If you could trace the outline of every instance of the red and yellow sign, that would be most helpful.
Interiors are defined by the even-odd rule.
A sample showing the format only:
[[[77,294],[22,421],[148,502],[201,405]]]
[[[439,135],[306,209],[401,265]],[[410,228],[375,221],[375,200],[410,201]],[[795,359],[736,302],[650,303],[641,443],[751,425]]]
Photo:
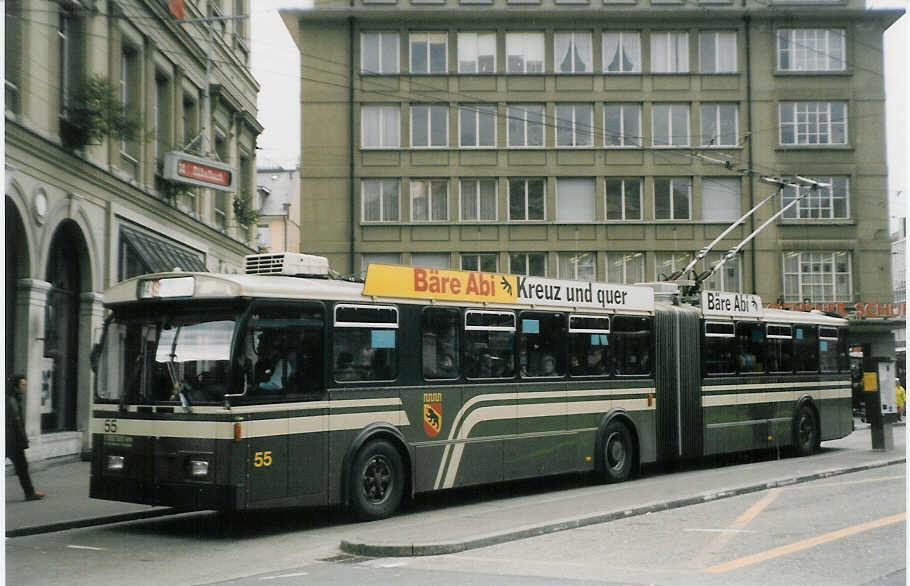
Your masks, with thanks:
[[[448,300],[453,301],[498,302],[515,303],[517,298],[517,281],[515,276],[489,273],[374,264],[369,266],[363,294],[392,297]]]

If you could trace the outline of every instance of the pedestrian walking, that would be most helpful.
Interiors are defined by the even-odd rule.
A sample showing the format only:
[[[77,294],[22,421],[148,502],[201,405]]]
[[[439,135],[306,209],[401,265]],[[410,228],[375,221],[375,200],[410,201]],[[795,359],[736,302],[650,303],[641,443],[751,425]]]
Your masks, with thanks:
[[[902,418],[904,414],[905,410],[906,393],[904,388],[901,384],[899,380],[896,380],[896,401],[897,405],[898,419]]]
[[[29,446],[28,439],[25,429],[25,414],[24,401],[28,383],[23,375],[14,375],[8,379],[6,395],[6,457],[11,459],[27,500],[41,500],[46,494],[35,491],[29,473],[25,450]]]

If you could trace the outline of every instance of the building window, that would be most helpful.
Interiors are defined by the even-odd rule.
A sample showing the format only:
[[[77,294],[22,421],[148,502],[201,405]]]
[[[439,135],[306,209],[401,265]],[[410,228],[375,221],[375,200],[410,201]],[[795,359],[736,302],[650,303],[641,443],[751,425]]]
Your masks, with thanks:
[[[604,147],[638,147],[642,146],[641,127],[641,104],[617,104],[604,104]]]
[[[544,34],[540,32],[515,32],[506,34],[507,73],[543,73],[544,53]]]
[[[507,107],[508,130],[508,147],[544,147],[544,105],[524,105],[522,106],[511,106]]]
[[[401,261],[400,254],[396,253],[363,253],[361,260],[361,275],[365,275],[370,264],[398,265]]]
[[[741,255],[738,255],[725,262],[721,267],[702,283],[702,289],[729,292],[742,292],[741,275]],[[709,270],[715,266],[724,256],[725,252],[710,252],[701,262],[703,271]]]
[[[441,32],[420,32],[418,33],[410,33],[410,73],[421,74],[447,74],[447,33]]]
[[[798,197],[803,197],[783,213],[783,219],[844,219],[849,218],[849,177],[845,176],[821,177],[820,182],[830,184],[826,187],[818,187],[802,186],[796,187],[788,186],[783,189],[782,196],[782,206],[786,206]]]
[[[399,222],[399,193],[400,187],[398,179],[364,179],[362,183],[362,217],[364,222]]]
[[[641,73],[641,46],[640,33],[636,31],[612,31],[603,33],[603,67],[604,73]]]
[[[495,179],[463,178],[460,181],[460,199],[461,221],[467,222],[484,221],[497,221],[497,188]]]
[[[687,32],[667,32],[652,32],[650,36],[651,48],[651,73],[689,73],[689,41]]]
[[[214,202],[213,206],[214,220],[215,227],[222,231],[226,229],[227,223],[227,210],[228,196],[227,192],[218,190],[214,192]]]
[[[594,281],[596,277],[596,252],[574,252],[559,254],[558,277],[562,279],[586,281]]]
[[[642,252],[618,252],[620,253],[609,252],[607,255],[607,282],[614,283],[633,284],[645,281],[645,254]]]
[[[545,220],[545,181],[541,178],[515,178],[509,180],[509,221]]]
[[[60,113],[65,115],[68,110],[71,96],[79,79],[80,64],[80,44],[78,40],[78,32],[81,22],[73,9],[66,7],[61,7],[59,12],[58,31],[57,29],[59,57],[58,84]],[[18,29],[22,27],[22,22],[16,22],[14,26]]]
[[[593,72],[592,47],[592,38],[590,32],[554,32],[554,57],[553,72],[558,73],[589,73]]]
[[[496,133],[497,105],[489,105],[471,104],[459,106],[459,145],[464,148],[477,147],[496,147]]]
[[[20,112],[20,92],[23,52],[23,9],[21,0],[5,0],[5,27],[4,31],[5,39],[4,81],[5,87],[5,109],[10,112],[16,113]]]
[[[642,220],[642,180],[638,178],[605,178],[606,206],[606,220]]]
[[[689,104],[653,104],[652,109],[652,144],[659,147],[664,146],[676,147],[689,145]]]
[[[271,241],[270,226],[266,224],[261,224],[257,226],[257,247],[268,249]]]
[[[153,122],[154,126],[153,130],[154,134],[154,157],[156,161],[161,160],[165,152],[169,150],[171,143],[170,137],[171,125],[171,110],[170,106],[171,92],[171,83],[169,78],[160,75],[155,77],[155,92],[153,96],[154,119]]]
[[[498,254],[494,253],[482,253],[478,254],[461,254],[461,270],[488,272],[498,272]]]
[[[741,180],[737,178],[711,178],[703,177],[701,182],[702,190],[702,220],[729,223],[741,217]]]
[[[849,251],[809,252],[788,251],[783,254],[784,302],[800,302],[806,299],[813,303],[847,301],[852,300],[851,281],[851,257]]]
[[[735,147],[739,145],[738,128],[738,105],[734,103],[703,103],[700,107],[701,137],[700,144],[704,146],[723,147]]]
[[[711,32],[699,32],[699,71],[706,74],[733,73],[737,72],[737,32]]]
[[[448,105],[413,104],[411,108],[411,147],[446,147],[448,143]]]
[[[120,90],[120,102],[129,116],[138,116],[140,104],[139,99],[139,57],[138,52],[135,48],[128,46],[123,46],[121,54],[121,61],[119,86]],[[135,140],[120,139],[121,160],[131,167],[135,176],[138,171],[139,142]]]
[[[400,107],[396,105],[363,105],[361,109],[361,148],[398,148],[400,144]]]
[[[808,72],[813,71],[845,71],[845,29],[779,29],[777,37],[778,71]]]
[[[509,274],[529,276],[542,277],[546,277],[546,253],[511,253],[509,256]]]
[[[687,252],[659,252],[655,254],[655,276],[657,280],[662,280],[677,271],[684,269],[691,260],[691,254]]]
[[[780,145],[835,145],[847,143],[847,111],[846,102],[781,102],[779,106],[780,132]]]
[[[496,73],[496,34],[492,32],[481,33],[461,32],[458,35],[458,73]]]
[[[660,220],[683,220],[690,219],[691,185],[691,178],[673,178],[659,177],[654,179],[655,203],[655,219]]]
[[[448,180],[410,180],[411,220],[415,222],[448,222]]]
[[[361,36],[361,72],[365,74],[398,74],[400,70],[399,47],[400,37],[398,32],[363,32]]]
[[[420,267],[424,267],[440,269],[449,269],[451,262],[450,253],[410,253],[411,266]]]
[[[576,178],[558,177],[556,181],[556,221],[563,223],[592,223],[595,219],[595,190],[593,178]]]
[[[593,146],[593,104],[556,104],[556,145],[563,147],[588,147]]]

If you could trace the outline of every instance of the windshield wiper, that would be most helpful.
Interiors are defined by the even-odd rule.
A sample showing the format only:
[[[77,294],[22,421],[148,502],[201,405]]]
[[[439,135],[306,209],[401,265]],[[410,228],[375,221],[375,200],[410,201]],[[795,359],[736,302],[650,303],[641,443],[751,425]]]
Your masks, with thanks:
[[[173,400],[179,398],[181,405],[187,413],[193,412],[186,391],[190,389],[188,383],[181,379],[177,371],[176,358],[176,346],[182,326],[178,326],[175,332],[170,351],[166,365],[173,389],[170,399]]]

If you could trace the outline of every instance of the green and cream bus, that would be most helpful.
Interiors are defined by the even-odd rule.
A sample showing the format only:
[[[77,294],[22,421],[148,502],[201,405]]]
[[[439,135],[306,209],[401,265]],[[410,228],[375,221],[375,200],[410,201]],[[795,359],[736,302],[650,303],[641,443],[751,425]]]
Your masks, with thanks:
[[[608,482],[624,481],[642,464],[674,461],[736,451],[791,445],[804,456],[816,450],[821,442],[851,433],[851,381],[846,350],[846,320],[817,313],[766,309],[755,295],[703,291],[699,304],[682,301],[671,283],[636,286],[401,266],[371,265],[364,283],[331,278],[324,258],[288,253],[247,257],[247,275],[175,272],[142,276],[116,284],[104,296],[108,315],[102,338],[92,353],[95,383],[91,425],[93,458],[90,494],[95,498],[200,509],[236,510],[346,504],[362,519],[392,515],[404,498],[427,491],[581,471],[596,471]]]

